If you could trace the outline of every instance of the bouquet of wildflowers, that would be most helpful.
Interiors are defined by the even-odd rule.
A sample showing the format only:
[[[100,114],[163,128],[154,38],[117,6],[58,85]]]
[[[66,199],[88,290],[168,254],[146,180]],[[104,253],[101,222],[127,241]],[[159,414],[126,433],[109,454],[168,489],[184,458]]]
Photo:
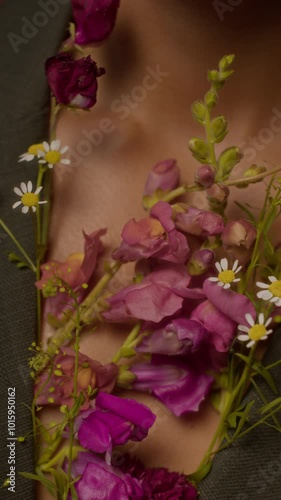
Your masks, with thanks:
[[[38,161],[38,178],[36,186],[20,180],[15,192],[14,209],[30,215],[34,226],[36,261],[32,260],[5,222],[0,222],[18,250],[9,254],[9,260],[19,268],[28,267],[34,274],[37,291],[38,339],[30,348],[29,364],[34,383],[34,397],[31,409],[34,426],[29,435],[17,437],[23,447],[26,439],[34,439],[36,466],[34,474],[21,472],[27,479],[40,481],[54,498],[87,500],[91,498],[124,499],[196,499],[197,485],[211,470],[213,456],[258,426],[271,425],[281,432],[277,415],[281,408],[281,398],[277,392],[272,371],[281,361],[267,366],[257,356],[260,346],[265,345],[279,321],[281,301],[280,253],[270,240],[270,228],[280,214],[281,192],[280,166],[268,170],[263,166],[245,165],[240,176],[235,173],[243,155],[238,147],[233,146],[216,153],[216,145],[222,142],[227,133],[227,119],[215,113],[218,95],[232,73],[233,55],[223,56],[217,69],[208,72],[209,89],[202,100],[194,102],[191,109],[194,120],[202,127],[203,135],[189,140],[189,150],[199,163],[193,184],[181,184],[179,170],[175,160],[159,161],[148,174],[143,197],[144,217],[140,220],[131,219],[124,226],[119,247],[112,251],[112,261],[106,263],[103,276],[97,281],[96,268],[103,251],[104,228],[94,228],[90,234],[84,233],[84,253],[70,255],[64,263],[46,259],[52,169],[64,164],[70,169],[67,148],[56,137],[55,129],[57,116],[63,108],[89,110],[96,102],[98,78],[106,72],[89,57],[74,58],[73,53],[83,45],[104,40],[113,28],[119,1],[100,2],[99,10],[76,0],[73,5],[75,24],[70,29],[72,36],[66,43],[63,51],[46,61],[46,74],[52,94],[50,138],[40,144],[31,145],[18,161]],[[162,468],[146,468],[139,460],[121,450],[127,442],[147,439],[156,417],[148,407],[122,395],[123,389],[150,393],[178,417],[200,411],[201,403],[209,396],[221,416],[218,427],[198,470],[188,477]],[[107,322],[131,324],[131,332],[109,364],[104,365],[80,352],[80,341],[84,328],[90,325],[94,331]],[[227,212],[230,190],[249,189],[262,180],[266,185],[263,208],[258,212],[247,204],[237,203],[241,213],[238,219],[228,219]],[[108,284],[117,280],[120,268],[135,262],[135,276],[130,284],[112,294]],[[40,420],[40,411],[44,405],[57,406],[60,411],[59,421],[47,429]],[[44,316],[54,329],[46,345],[42,340],[42,301],[44,301]],[[266,400],[259,386],[261,376],[276,395],[271,401]],[[188,194],[198,192],[204,199],[206,210],[190,204]],[[254,387],[259,397],[245,404],[244,396],[250,386]],[[253,425],[249,423],[252,412],[260,415]]]

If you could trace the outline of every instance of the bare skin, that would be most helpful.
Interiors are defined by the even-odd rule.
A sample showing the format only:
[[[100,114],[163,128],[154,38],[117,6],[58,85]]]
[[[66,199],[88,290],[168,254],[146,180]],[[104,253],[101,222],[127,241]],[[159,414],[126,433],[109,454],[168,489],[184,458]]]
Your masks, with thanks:
[[[160,159],[177,158],[184,182],[192,182],[197,164],[187,149],[188,139],[203,132],[193,123],[189,110],[190,104],[207,90],[206,71],[217,65],[218,60],[226,53],[236,53],[235,74],[221,93],[218,114],[223,111],[229,119],[230,134],[223,143],[224,147],[243,144],[248,149],[246,160],[240,165],[246,168],[253,163],[264,164],[270,168],[281,162],[280,150],[281,120],[280,72],[274,76],[273,69],[280,58],[280,32],[272,20],[269,29],[270,13],[260,12],[253,1],[243,2],[231,12],[226,12],[222,23],[211,2],[200,2],[200,7],[189,2],[166,0],[122,0],[116,28],[109,40],[99,48],[86,47],[99,65],[106,67],[107,74],[99,80],[98,104],[88,114],[64,112],[58,118],[57,137],[76,151],[85,151],[76,165],[69,174],[66,167],[54,176],[54,194],[51,225],[49,258],[64,260],[69,253],[80,251],[83,245],[82,228],[87,232],[103,227],[109,228],[105,239],[107,259],[120,241],[120,234],[124,223],[134,216],[137,220],[144,216],[141,201],[144,183],[150,168]],[[176,419],[165,407],[147,394],[123,393],[149,405],[159,418],[148,439],[128,449],[150,466],[165,466],[173,470],[189,473],[195,470],[207,448],[218,422],[218,415],[207,400],[197,414]],[[100,325],[94,334],[89,332],[83,336],[81,351],[104,363],[109,363],[129,331],[126,326]],[[261,184],[247,191],[233,189],[232,197],[259,207],[265,185]],[[96,129],[103,130],[105,117],[110,132],[104,134],[99,146],[80,146],[87,134]],[[129,282],[133,272],[132,265],[121,271],[117,283],[118,287]],[[147,76],[158,64],[163,74],[161,82]],[[259,132],[266,127],[272,131],[272,116],[277,116],[270,141],[266,144],[266,133]],[[47,410],[43,418],[51,422],[56,416],[55,410]],[[204,202],[201,193],[192,200],[201,208]],[[39,499],[47,499],[49,494],[40,492]],[[272,112],[273,108],[280,110],[280,117]],[[241,176],[242,169],[237,168],[237,176]],[[234,215],[234,206],[230,203],[230,210]],[[147,84],[156,88],[145,89]],[[46,327],[46,337],[50,330]]]

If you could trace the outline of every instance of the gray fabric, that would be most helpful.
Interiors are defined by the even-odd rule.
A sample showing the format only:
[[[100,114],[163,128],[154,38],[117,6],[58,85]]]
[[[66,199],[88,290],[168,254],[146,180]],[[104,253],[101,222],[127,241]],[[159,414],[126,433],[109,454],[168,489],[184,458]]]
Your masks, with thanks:
[[[27,147],[34,142],[39,142],[48,137],[48,88],[44,73],[44,62],[46,58],[56,53],[62,40],[65,36],[65,29],[70,18],[70,1],[44,0],[1,0],[0,5],[0,65],[1,69],[0,96],[0,215],[31,255],[33,251],[33,236],[30,217],[22,214],[20,210],[12,210],[13,203],[19,199],[13,192],[13,187],[19,185],[21,181],[31,180],[35,182],[37,169],[34,163],[17,164],[18,155],[26,151]],[[34,274],[28,270],[19,271],[7,261],[7,252],[17,250],[0,228],[0,325],[1,352],[0,373],[1,381],[0,444],[0,482],[2,486],[9,470],[7,440],[7,391],[9,387],[16,387],[16,435],[25,435],[31,428],[30,411],[22,403],[30,405],[32,398],[32,386],[27,365],[28,348],[35,339],[36,327]],[[16,443],[16,472],[33,470],[33,459],[32,440],[29,439],[25,444]],[[22,43],[18,46],[19,52],[16,54],[7,35],[12,32],[22,37],[22,31],[27,24],[26,20],[47,25],[23,33],[30,35],[28,43]],[[34,496],[34,483],[16,474],[16,499],[31,500]],[[13,498],[13,493],[0,488],[0,499]],[[45,13],[43,17],[39,14],[48,3],[50,10],[53,3],[53,17]]]
[[[212,470],[208,477],[199,486],[200,500],[281,500],[281,433],[270,427],[263,425],[258,427],[226,449],[221,452],[215,457]],[[281,330],[275,332],[264,361],[269,365],[281,358]],[[263,380],[257,378],[256,381],[269,402],[277,397]],[[245,402],[256,401],[253,410],[260,408],[263,404],[254,389],[246,395]],[[271,371],[281,396],[281,364]],[[262,417],[253,411],[253,416],[250,421],[250,426]],[[281,411],[278,417],[281,424]],[[274,424],[273,420],[268,420],[269,423]]]

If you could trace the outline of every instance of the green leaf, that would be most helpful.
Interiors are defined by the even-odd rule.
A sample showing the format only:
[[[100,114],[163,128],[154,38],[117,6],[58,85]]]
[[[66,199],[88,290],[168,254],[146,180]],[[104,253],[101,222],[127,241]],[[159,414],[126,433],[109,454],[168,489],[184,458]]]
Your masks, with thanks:
[[[245,408],[244,412],[242,414],[240,419],[236,430],[234,434],[233,439],[237,437],[242,429],[244,425],[248,420],[249,415],[251,410],[255,403],[255,400],[254,400],[250,402],[249,402]]]
[[[278,397],[269,403],[264,406],[259,410],[261,414],[264,414],[269,412],[276,406],[280,404],[281,406],[281,397]]]
[[[247,204],[242,204],[236,201],[235,200],[235,204],[242,210],[247,214],[251,222],[253,222],[256,226],[256,220],[254,216],[251,211],[247,208]]]
[[[52,496],[55,498],[57,497],[56,492],[57,490],[55,484],[53,483],[49,480],[42,474],[38,475],[30,473],[24,472],[20,472],[19,474],[24,477],[28,479],[34,480],[39,482],[43,484]]]
[[[272,375],[269,370],[264,367],[261,363],[257,361],[253,363],[253,368],[259,375],[263,377],[263,378],[274,393],[277,394],[278,392],[274,379]]]
[[[233,54],[229,55],[227,55],[223,56],[219,63],[219,68],[221,72],[229,70],[230,67],[234,61],[235,57],[235,55]]]
[[[8,254],[8,259],[10,262],[15,264],[17,268],[29,268],[29,265],[18,256],[14,253],[12,252]]]
[[[226,118],[221,115],[217,117],[211,122],[211,132],[213,139],[214,143],[220,143],[228,133],[227,128],[228,123],[227,122]]]
[[[191,481],[195,482],[197,484],[205,478],[210,472],[212,468],[212,462],[211,460],[206,464],[202,465],[199,469],[196,470],[196,472],[190,475],[188,475],[188,479]]]

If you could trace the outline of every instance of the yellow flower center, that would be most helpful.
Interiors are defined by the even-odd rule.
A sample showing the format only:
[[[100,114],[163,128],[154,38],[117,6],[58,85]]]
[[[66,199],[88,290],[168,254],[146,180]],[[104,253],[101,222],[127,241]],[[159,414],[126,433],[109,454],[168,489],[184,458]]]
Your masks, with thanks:
[[[60,162],[61,158],[61,153],[58,151],[49,151],[45,156],[46,161],[51,164],[54,165]]]
[[[260,340],[265,334],[266,336],[267,331],[264,325],[262,325],[258,324],[260,325],[255,325],[249,329],[248,334],[250,339],[256,341]]]
[[[234,278],[235,280],[235,275],[234,271],[230,270],[225,270],[221,272],[220,272],[218,276],[219,281],[223,282],[225,284],[233,282]]]
[[[34,193],[26,193],[22,196],[21,200],[23,205],[29,207],[35,206],[37,205],[39,201],[39,196]]]
[[[31,145],[28,149],[28,153],[33,155],[36,156],[38,155],[38,152],[39,150],[44,151],[44,147],[43,144],[33,144],[35,145]]]
[[[281,298],[281,281],[280,280],[273,282],[269,287],[269,291],[271,292],[273,296],[280,298]]]

